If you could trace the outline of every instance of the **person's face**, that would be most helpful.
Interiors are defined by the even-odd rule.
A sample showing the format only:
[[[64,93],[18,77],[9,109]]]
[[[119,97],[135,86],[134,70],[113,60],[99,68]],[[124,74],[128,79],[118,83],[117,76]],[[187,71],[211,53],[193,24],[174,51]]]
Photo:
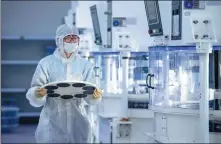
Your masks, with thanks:
[[[67,35],[69,36],[65,36],[63,40],[64,42],[69,43],[79,43],[80,38],[76,35]]]

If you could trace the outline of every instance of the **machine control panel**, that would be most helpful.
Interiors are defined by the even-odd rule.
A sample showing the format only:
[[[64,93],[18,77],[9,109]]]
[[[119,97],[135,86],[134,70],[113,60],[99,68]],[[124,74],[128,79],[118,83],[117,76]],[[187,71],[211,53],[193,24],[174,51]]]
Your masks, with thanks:
[[[205,1],[199,0],[185,0],[184,3],[184,8],[187,9],[204,9],[205,7]]]
[[[158,1],[156,0],[157,1],[152,1],[144,0],[145,9],[148,23],[149,27],[149,31],[148,32],[151,37],[158,36],[162,36],[163,34],[163,30],[162,26],[160,13],[159,8]]]
[[[97,8],[96,5],[94,5],[90,7],[90,9],[92,21],[94,31],[95,39],[95,44],[100,45],[102,45],[102,40],[100,28],[98,16],[97,12]]]
[[[172,31],[171,36],[171,40],[181,40],[182,36],[182,1],[180,0],[176,1],[172,1],[172,12],[171,10],[172,17],[171,21],[172,25],[171,29]]]
[[[124,17],[113,17],[113,27],[126,27],[126,18]]]

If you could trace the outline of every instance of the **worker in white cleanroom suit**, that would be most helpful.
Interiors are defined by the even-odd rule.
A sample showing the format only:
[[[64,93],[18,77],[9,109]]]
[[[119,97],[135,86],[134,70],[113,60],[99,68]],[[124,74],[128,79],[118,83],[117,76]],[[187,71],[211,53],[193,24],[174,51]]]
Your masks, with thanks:
[[[88,61],[80,57],[77,52],[79,44],[79,34],[78,29],[73,26],[65,24],[58,27],[56,33],[56,42],[57,48],[53,54],[46,57],[40,60],[38,64],[31,83],[31,87],[27,92],[26,96],[32,106],[37,107],[43,106],[40,116],[39,123],[36,132],[36,139],[37,143],[86,143],[91,142],[92,132],[92,124],[85,109],[85,101],[89,104],[97,104],[101,99],[102,93],[100,89],[94,89],[93,100],[88,100],[84,98],[70,99],[52,98],[46,96],[46,90],[40,87],[50,82],[70,80],[84,81],[92,83],[95,83],[95,76],[92,64]]]

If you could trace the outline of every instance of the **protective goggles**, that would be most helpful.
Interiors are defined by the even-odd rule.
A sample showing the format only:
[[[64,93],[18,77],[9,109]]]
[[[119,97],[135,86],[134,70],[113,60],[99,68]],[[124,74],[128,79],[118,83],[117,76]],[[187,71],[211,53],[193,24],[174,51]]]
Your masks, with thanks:
[[[72,42],[76,43],[79,42],[80,38],[76,35],[68,35],[64,37],[64,42],[71,43]]]

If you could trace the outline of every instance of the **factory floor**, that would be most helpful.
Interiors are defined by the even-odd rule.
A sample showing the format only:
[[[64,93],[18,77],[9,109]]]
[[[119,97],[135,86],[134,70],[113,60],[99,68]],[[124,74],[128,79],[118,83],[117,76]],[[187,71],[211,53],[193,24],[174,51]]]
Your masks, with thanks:
[[[14,132],[10,133],[2,133],[1,136],[1,143],[36,143],[35,138],[35,133],[37,126],[37,124],[20,124],[19,126]],[[109,139],[110,139],[109,135],[106,133],[109,131],[108,124],[108,119],[101,119],[100,122],[101,122],[100,129],[100,137],[101,141],[105,143],[109,143]],[[25,121],[25,123],[28,123],[28,121]],[[29,122],[31,121],[30,119]]]
[[[2,133],[1,136],[1,143],[35,143],[35,131],[37,127],[37,125],[20,125],[14,132],[10,133]]]

